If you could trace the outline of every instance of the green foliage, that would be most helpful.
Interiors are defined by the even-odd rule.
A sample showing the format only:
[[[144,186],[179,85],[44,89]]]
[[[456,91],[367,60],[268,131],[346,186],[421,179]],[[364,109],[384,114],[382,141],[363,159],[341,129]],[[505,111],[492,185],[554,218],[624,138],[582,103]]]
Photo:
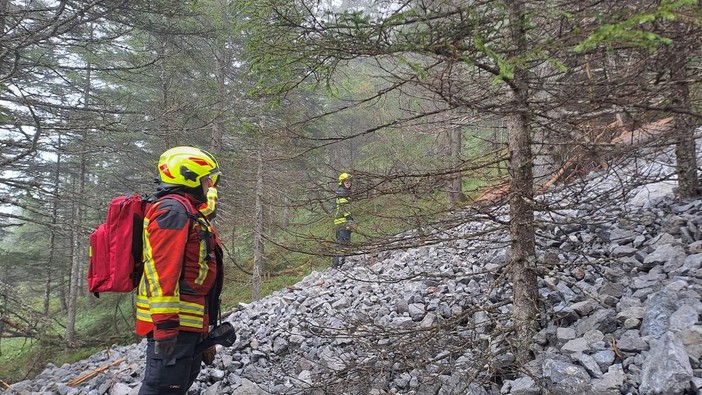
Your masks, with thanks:
[[[12,338],[10,339],[3,339],[0,343],[0,373],[0,380],[11,383],[23,380],[37,373],[36,369],[41,369],[45,366],[43,364],[38,367],[35,366],[40,355],[45,355],[46,350],[41,347],[37,341],[29,339],[19,338]]]
[[[57,366],[61,366],[65,363],[72,363],[86,358],[104,349],[104,347],[84,347],[77,349],[65,349],[56,345],[49,345],[43,344],[35,340],[31,340],[22,338],[14,338],[10,339],[3,339],[0,345],[0,380],[10,384],[27,379],[31,379],[45,368],[47,363],[52,363]]]
[[[644,48],[654,48],[662,44],[669,44],[673,41],[653,32],[634,29],[627,23],[611,25],[602,26],[582,43],[575,47],[574,51],[578,53],[582,53],[604,44],[611,50],[617,44],[631,45]]]
[[[54,298],[51,302],[49,315],[42,321],[49,325],[42,329],[39,339],[21,338],[4,338],[0,343],[0,379],[9,382],[16,382],[35,375],[43,369],[49,361],[59,366],[65,362],[74,362],[93,354],[102,348],[115,344],[127,344],[134,341],[133,329],[133,319],[125,318],[122,311],[131,311],[131,299],[126,295],[117,295],[103,294],[99,300],[91,295],[79,299],[79,304],[76,327],[76,348],[67,348],[63,341],[65,313],[61,311],[58,301]],[[43,301],[34,289],[36,284],[25,281],[15,283],[14,291],[23,299],[22,311],[16,311],[20,316],[41,309]],[[126,313],[128,317],[132,313]]]
[[[619,45],[631,46],[650,49],[654,49],[662,45],[668,45],[672,43],[671,39],[650,30],[654,21],[674,21],[680,17],[679,13],[685,6],[696,6],[697,0],[663,0],[654,11],[639,13],[625,18],[619,22],[601,24],[588,38],[574,48],[575,53],[582,53],[603,45],[608,49],[613,49]]]
[[[424,80],[427,78],[428,74],[425,68],[420,62],[412,61],[408,58],[404,56],[399,56],[398,59],[399,64],[403,64],[406,65],[412,69],[420,80]]]
[[[494,82],[496,82],[507,79],[514,79],[514,66],[500,55],[494,51],[489,48],[481,38],[476,37],[474,40],[477,50],[483,53],[493,60],[497,64],[499,68],[499,74],[495,76]]]

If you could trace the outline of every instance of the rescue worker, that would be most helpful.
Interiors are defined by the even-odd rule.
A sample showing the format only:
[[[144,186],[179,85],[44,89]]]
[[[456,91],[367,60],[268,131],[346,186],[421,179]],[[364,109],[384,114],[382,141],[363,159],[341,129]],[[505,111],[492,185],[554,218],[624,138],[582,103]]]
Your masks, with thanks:
[[[336,228],[336,239],[338,248],[342,248],[351,243],[351,234],[354,226],[353,218],[350,212],[351,192],[351,174],[344,172],[339,175],[338,182],[338,187],[336,191],[336,206],[334,223]],[[334,256],[332,260],[332,268],[340,268],[345,262],[345,256]]]
[[[195,348],[206,336],[211,325],[216,325],[219,314],[219,301],[223,280],[223,265],[221,244],[209,220],[195,208],[207,202],[207,194],[210,188],[216,185],[220,175],[220,169],[216,160],[210,153],[193,147],[181,146],[167,150],[161,155],[158,166],[160,182],[154,195],[156,200],[146,212],[144,222],[144,271],[138,289],[136,301],[136,334],[147,337],[146,368],[139,395],[185,394],[199,374],[203,355],[195,353]]]

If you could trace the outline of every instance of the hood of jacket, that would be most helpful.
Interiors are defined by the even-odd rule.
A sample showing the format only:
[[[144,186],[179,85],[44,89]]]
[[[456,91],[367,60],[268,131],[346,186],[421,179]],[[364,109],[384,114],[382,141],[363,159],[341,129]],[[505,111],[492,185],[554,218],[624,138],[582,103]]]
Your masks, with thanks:
[[[170,194],[189,195],[200,203],[206,203],[207,199],[205,194],[201,187],[193,188],[180,185],[175,185],[163,183],[159,183],[153,196],[157,199]]]

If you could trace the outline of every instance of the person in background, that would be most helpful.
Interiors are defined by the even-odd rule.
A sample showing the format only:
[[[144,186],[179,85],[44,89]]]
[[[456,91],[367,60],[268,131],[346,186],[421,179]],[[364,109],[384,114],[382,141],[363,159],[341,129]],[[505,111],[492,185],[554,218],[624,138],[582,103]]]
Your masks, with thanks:
[[[136,300],[136,334],[147,337],[146,367],[139,395],[186,394],[200,372],[203,353],[196,354],[195,348],[208,334],[210,325],[216,325],[219,317],[219,299],[223,282],[223,254],[216,233],[206,216],[196,209],[208,201],[207,194],[220,178],[220,170],[216,159],[206,151],[193,147],[180,146],[167,150],[161,155],[158,166],[160,182],[154,195],[156,200],[146,212],[144,222],[144,271],[138,289]]]
[[[336,191],[336,206],[334,222],[336,230],[336,235],[337,247],[342,248],[351,243],[351,234],[355,225],[350,210],[351,196],[351,186],[352,188],[351,175],[345,172],[339,175],[338,182],[338,187]],[[332,268],[340,268],[345,262],[345,256],[334,256],[332,260]]]

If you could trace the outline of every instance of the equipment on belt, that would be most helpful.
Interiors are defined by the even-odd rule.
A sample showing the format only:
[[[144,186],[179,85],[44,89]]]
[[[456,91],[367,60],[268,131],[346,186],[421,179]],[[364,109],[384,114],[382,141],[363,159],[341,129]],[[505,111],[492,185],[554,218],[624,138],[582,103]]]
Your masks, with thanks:
[[[227,347],[233,345],[236,340],[236,334],[233,326],[228,322],[223,322],[221,325],[217,326],[210,331],[207,338],[197,345],[195,349],[195,355],[196,355],[217,344]]]

